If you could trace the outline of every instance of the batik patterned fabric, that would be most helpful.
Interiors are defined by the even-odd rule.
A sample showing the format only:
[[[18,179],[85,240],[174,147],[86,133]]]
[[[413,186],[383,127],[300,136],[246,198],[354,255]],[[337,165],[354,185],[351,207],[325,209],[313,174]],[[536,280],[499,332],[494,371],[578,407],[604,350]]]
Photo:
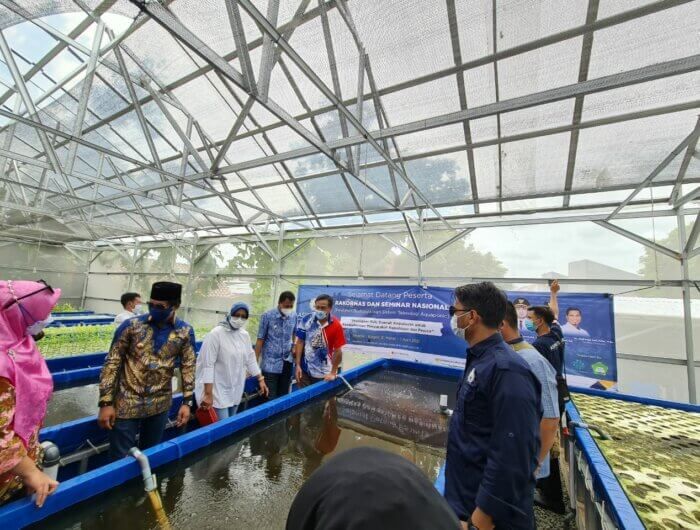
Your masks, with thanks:
[[[260,362],[260,367],[264,373],[282,374],[284,361],[293,362],[292,347],[292,340],[294,333],[296,322],[296,314],[294,313],[288,316],[284,316],[277,308],[273,308],[262,315],[260,320],[257,338],[264,340]]]
[[[346,344],[343,327],[338,316],[329,315],[326,325],[320,323],[314,314],[299,317],[296,330],[296,337],[304,342],[304,352],[301,365],[302,370],[314,378],[321,378],[330,373],[331,369],[333,354]]]
[[[38,425],[28,440],[28,448],[23,444],[22,439],[13,431],[13,423],[16,402],[14,386],[6,378],[0,378],[0,505],[22,493],[24,489],[22,481],[11,471],[25,456],[29,456],[39,465],[42,453],[38,440]]]
[[[151,323],[147,314],[124,322],[117,330],[102,371],[100,382],[100,400],[113,401],[117,417],[124,419],[144,418],[169,410],[172,398],[172,376],[179,360],[182,379],[182,392],[185,400],[193,396],[195,372],[195,338],[193,328],[185,322],[176,318],[174,324],[159,327]]]

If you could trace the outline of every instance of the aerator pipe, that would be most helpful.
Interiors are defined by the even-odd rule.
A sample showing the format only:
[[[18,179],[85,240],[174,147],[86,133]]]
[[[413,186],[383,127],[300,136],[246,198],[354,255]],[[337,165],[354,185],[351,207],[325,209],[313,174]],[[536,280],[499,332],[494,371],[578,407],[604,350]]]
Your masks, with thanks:
[[[137,447],[133,447],[129,450],[129,454],[135,458],[139,464],[144,482],[144,488],[147,493],[156,489],[156,482],[155,475],[152,474],[148,459]]]
[[[337,377],[342,380],[349,390],[350,391],[354,390],[353,386],[347,381],[343,375],[339,374],[337,374]]]
[[[581,428],[594,431],[599,435],[601,439],[606,440],[612,440],[611,436],[606,433],[602,428],[594,424],[589,424],[573,421],[569,421],[568,425],[570,429],[575,428]]]

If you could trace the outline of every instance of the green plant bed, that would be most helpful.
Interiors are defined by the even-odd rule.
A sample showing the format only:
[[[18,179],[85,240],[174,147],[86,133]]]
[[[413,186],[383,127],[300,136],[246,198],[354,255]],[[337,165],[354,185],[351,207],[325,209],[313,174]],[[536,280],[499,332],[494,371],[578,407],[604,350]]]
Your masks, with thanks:
[[[700,414],[580,394],[572,394],[572,398],[584,421],[598,425],[611,435],[611,440],[594,439],[648,530],[675,530],[700,528],[700,487],[697,482],[700,475]]]
[[[89,325],[71,327],[49,328],[45,329],[45,337],[38,342],[38,346],[44,357],[51,358],[94,353],[108,350],[114,335],[115,325]],[[195,335],[197,340],[201,340],[212,329],[208,327],[195,327]],[[253,332],[250,337],[254,338]]]

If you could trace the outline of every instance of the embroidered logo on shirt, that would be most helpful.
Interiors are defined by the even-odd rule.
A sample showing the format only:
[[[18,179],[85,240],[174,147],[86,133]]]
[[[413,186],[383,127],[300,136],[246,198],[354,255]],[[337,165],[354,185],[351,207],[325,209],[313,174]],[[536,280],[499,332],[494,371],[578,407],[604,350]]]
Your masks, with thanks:
[[[472,384],[474,382],[475,378],[475,368],[473,368],[469,374],[467,378],[467,382],[468,384]]]

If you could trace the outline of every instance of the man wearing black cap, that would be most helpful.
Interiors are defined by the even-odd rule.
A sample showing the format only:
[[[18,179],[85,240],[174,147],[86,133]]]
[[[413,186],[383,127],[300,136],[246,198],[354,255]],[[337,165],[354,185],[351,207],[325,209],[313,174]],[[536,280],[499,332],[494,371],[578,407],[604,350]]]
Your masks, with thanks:
[[[183,401],[177,416],[177,426],[183,426],[188,422],[193,401],[195,370],[195,342],[194,329],[187,323],[175,317],[175,313],[181,302],[182,285],[170,282],[155,282],[152,287],[148,314],[129,319],[120,325],[116,332],[101,373],[98,423],[102,428],[110,430],[110,455],[114,460],[125,456],[134,445],[139,434],[139,447],[143,449],[160,443],[167,421],[172,399],[172,379],[175,367],[179,361],[182,378]]]

